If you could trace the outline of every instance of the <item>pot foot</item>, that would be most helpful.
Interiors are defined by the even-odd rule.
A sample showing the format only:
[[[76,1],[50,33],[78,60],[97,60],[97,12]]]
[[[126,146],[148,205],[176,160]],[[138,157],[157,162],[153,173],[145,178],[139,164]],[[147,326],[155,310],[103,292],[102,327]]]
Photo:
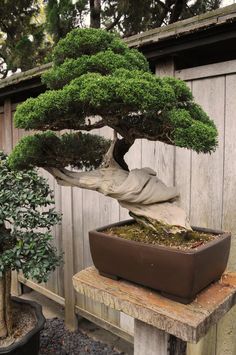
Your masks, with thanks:
[[[188,304],[192,302],[195,298],[196,297],[188,298],[184,298],[169,294],[165,292],[161,292],[161,294],[162,296],[177,302],[184,304]]]
[[[110,279],[118,281],[120,278],[118,276],[114,275],[113,275],[99,271],[99,274],[104,277],[110,278]]]

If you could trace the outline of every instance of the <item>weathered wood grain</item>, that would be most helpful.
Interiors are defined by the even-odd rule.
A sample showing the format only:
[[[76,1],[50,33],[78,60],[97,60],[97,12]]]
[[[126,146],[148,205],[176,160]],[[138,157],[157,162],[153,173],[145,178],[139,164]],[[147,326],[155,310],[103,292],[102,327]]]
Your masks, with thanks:
[[[217,127],[219,135],[219,142],[215,154],[198,154],[194,152],[192,154],[192,167],[191,190],[191,207],[190,216],[191,224],[206,227],[212,227],[216,229],[221,229],[222,209],[222,193],[223,175],[224,153],[224,100],[225,94],[224,77],[217,77],[211,79],[197,80],[193,82],[192,90],[197,104],[198,102],[214,121]],[[217,96],[218,100],[214,100]],[[213,101],[215,105],[211,105]]]
[[[236,72],[236,61],[234,60],[230,60],[232,61],[228,61],[219,63],[210,64],[202,66],[199,66],[195,68],[184,69],[182,70],[177,70],[175,73],[176,77],[183,80],[198,80],[200,79],[214,77],[234,73]]]
[[[227,75],[225,79],[225,141],[224,139],[225,148],[224,170],[223,195],[222,228],[225,230],[230,230],[232,234],[231,250],[228,267],[232,271],[236,271],[236,241],[235,237],[236,233],[236,203],[235,199],[236,189],[236,159],[235,161],[236,143],[235,137],[236,131],[235,119],[236,105],[236,74],[231,75]],[[236,354],[236,343],[235,339],[236,329],[236,324],[235,320],[236,314],[236,307],[233,308],[219,323],[217,327],[217,341],[216,345],[217,349],[216,355],[220,355],[222,354],[227,355]]]
[[[77,329],[77,321],[75,313],[75,294],[73,288],[71,284],[71,279],[73,275],[74,271],[73,250],[73,226],[72,203],[72,188],[63,186],[61,190],[62,198],[62,216],[63,220],[62,227],[63,244],[64,256],[64,260],[66,267],[64,270],[64,279],[65,301],[65,323],[68,329],[73,330]]]
[[[187,345],[187,355],[215,355],[216,353],[216,342],[217,328],[214,324],[214,326],[212,326],[206,335],[202,339],[201,338],[197,344],[193,344],[189,343]]]
[[[168,334],[163,331],[156,328],[150,325],[144,323],[138,320],[135,320],[134,337],[134,355],[142,355],[146,354],[151,355],[169,355],[168,346]]]
[[[10,99],[6,99],[4,103],[3,123],[4,130],[3,141],[3,148],[5,153],[9,154],[11,151],[13,147],[13,134],[12,129],[13,131],[12,122],[12,116],[11,101]]]
[[[230,310],[236,302],[236,273],[226,274],[222,277],[221,281],[212,285],[199,294],[195,301],[188,305],[184,305],[170,300],[161,296],[158,292],[138,286],[125,281],[116,281],[100,276],[94,267],[90,267],[73,276],[73,284],[76,291],[85,295],[112,308],[123,312],[137,319],[154,326],[171,334],[185,341],[192,342],[196,342],[207,333],[210,327],[218,322],[220,318]]]

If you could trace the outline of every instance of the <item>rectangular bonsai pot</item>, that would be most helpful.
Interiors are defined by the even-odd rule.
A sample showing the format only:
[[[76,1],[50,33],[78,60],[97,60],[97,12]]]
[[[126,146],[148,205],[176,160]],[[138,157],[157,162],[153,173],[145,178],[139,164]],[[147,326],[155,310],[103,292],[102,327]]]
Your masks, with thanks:
[[[93,261],[95,266],[101,275],[116,279],[121,278],[160,291],[164,296],[186,304],[192,302],[193,300],[200,291],[211,283],[219,279],[226,268],[230,250],[231,234],[220,231],[202,228],[192,227],[196,231],[218,235],[221,237],[206,244],[190,250],[185,251],[163,246],[151,245],[124,239],[116,236],[112,236],[102,232],[111,227],[119,226],[135,223],[132,219],[103,227],[93,231],[89,232],[90,248]]]

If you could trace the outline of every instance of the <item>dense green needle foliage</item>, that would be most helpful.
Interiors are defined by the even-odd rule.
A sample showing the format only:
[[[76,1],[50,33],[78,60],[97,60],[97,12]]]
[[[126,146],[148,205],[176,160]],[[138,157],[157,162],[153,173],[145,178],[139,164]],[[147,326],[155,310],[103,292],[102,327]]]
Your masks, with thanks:
[[[110,142],[101,137],[84,133],[67,133],[58,138],[53,132],[48,131],[41,134],[37,134],[33,136],[28,136],[24,137],[16,148],[13,155],[9,157],[10,164],[16,168],[24,169],[32,166],[48,167],[48,166],[60,168],[69,165],[82,169],[88,170],[97,168],[101,164],[102,159],[109,147]],[[41,157],[41,161],[39,161],[39,157]]]
[[[192,94],[187,86],[183,81],[173,78],[161,78],[156,76],[149,71],[148,64],[144,56],[136,50],[129,49],[123,41],[113,34],[102,30],[90,29],[76,29],[59,42],[53,53],[54,65],[43,77],[44,82],[50,89],[38,97],[29,99],[17,108],[15,116],[15,126],[26,130],[59,131],[65,129],[88,131],[105,126],[115,129],[131,146],[136,139],[143,138],[150,140],[155,140],[205,153],[214,151],[217,144],[217,131],[214,123],[201,108],[194,102]],[[10,162],[13,166],[19,168],[28,166],[65,166],[70,164],[82,168],[96,168],[101,160],[107,146],[104,139],[89,134],[69,135],[58,138],[50,132],[26,138],[20,142],[11,155]],[[96,116],[97,120],[94,124],[90,116]]]
[[[55,210],[53,206],[53,193],[46,182],[44,178],[40,177],[34,170],[19,172],[10,169],[8,158],[0,151],[0,276],[5,272],[9,270],[21,270],[27,278],[31,277],[40,282],[47,280],[50,273],[59,263],[61,258],[51,244],[52,237],[50,231],[51,227],[60,221],[60,216]]]

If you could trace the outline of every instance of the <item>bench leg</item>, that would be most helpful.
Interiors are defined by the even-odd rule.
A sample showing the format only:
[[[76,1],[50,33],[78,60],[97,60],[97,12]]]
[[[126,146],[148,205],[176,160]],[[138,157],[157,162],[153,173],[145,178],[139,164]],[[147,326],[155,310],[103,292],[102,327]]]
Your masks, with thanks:
[[[163,331],[156,328],[152,326],[138,320],[135,320],[134,335],[134,355],[169,355],[168,347],[168,343],[169,335]]]
[[[183,341],[157,328],[135,319],[134,336],[134,355],[186,355],[186,350],[187,346],[186,342]]]

